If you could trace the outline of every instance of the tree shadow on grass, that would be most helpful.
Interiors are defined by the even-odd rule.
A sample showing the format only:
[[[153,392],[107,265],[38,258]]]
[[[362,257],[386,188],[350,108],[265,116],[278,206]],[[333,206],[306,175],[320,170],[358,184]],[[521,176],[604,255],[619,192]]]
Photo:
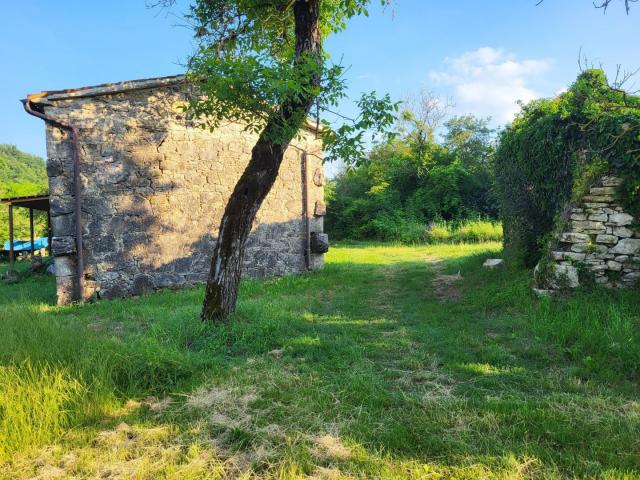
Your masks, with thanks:
[[[299,448],[312,453],[313,463],[349,471],[377,472],[385,462],[426,463],[448,472],[479,465],[491,471],[507,471],[511,460],[519,467],[532,461],[541,474],[601,476],[614,469],[638,472],[640,455],[634,434],[640,427],[637,412],[637,389],[573,375],[572,364],[558,347],[536,338],[527,323],[532,301],[524,273],[482,271],[482,255],[452,260],[447,269],[461,272],[463,298],[445,304],[437,301],[430,286],[434,270],[422,259],[391,264],[340,263],[328,265],[325,272],[243,283],[238,311],[229,325],[204,325],[197,319],[202,288],[178,292],[162,292],[144,297],[40,312],[33,327],[50,334],[49,342],[36,348],[25,335],[22,346],[33,358],[65,366],[82,379],[94,372],[117,400],[173,397],[175,405],[158,414],[145,407],[113,419],[107,430],[125,418],[128,423],[150,426],[173,425],[183,436],[204,422],[211,438],[222,439],[237,451],[249,451],[263,442],[282,454],[284,438],[302,438]],[[347,445],[348,455],[321,456],[314,441],[328,434]],[[184,402],[184,394],[208,399],[200,409]],[[3,355],[5,365],[21,357]]]

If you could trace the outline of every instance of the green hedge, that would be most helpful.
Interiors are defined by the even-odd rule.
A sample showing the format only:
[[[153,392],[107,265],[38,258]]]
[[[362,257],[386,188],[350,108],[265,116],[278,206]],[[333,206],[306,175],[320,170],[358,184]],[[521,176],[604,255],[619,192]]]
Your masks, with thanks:
[[[495,159],[497,183],[503,221],[505,252],[514,263],[531,267],[539,260],[544,244],[563,208],[570,200],[579,198],[593,182],[604,173],[613,173],[624,179],[617,195],[625,208],[636,216],[640,216],[640,98],[610,86],[602,70],[590,70],[582,73],[568,91],[555,98],[536,101],[526,106],[512,124],[502,132]]]

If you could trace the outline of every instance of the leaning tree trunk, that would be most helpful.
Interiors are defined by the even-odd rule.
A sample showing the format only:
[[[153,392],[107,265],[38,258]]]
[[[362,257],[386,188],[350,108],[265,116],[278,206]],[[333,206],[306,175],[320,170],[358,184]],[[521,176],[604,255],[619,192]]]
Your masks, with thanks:
[[[315,98],[310,87],[317,87],[320,82],[320,71],[316,71],[308,81],[305,90],[308,94],[300,96],[283,104],[276,115],[270,119],[253,149],[249,163],[235,187],[226,207],[220,224],[217,242],[211,264],[201,316],[204,321],[223,320],[235,309],[246,243],[259,208],[275,182],[288,144],[293,137],[281,139],[276,143],[271,139],[278,136],[273,133],[284,131],[283,126],[292,126],[300,128],[306,119]],[[296,42],[296,61],[310,55],[320,66],[322,46],[319,24],[320,0],[296,0],[294,11]],[[286,131],[296,131],[290,128]]]

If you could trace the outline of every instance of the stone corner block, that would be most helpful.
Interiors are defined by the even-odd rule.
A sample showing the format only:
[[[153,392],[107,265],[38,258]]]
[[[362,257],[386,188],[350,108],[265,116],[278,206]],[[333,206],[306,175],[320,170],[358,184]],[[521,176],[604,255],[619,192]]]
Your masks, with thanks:
[[[76,249],[75,238],[71,236],[61,236],[57,237],[52,237],[52,245],[51,249],[54,256],[60,256],[71,255],[76,253]]]
[[[320,200],[319,200],[315,202],[314,213],[315,216],[325,216],[327,211],[326,206],[324,202]]]

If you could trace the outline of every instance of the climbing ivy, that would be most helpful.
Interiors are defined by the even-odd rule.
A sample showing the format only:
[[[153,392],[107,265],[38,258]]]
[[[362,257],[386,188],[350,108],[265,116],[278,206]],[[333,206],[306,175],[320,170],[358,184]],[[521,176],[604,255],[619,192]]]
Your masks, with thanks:
[[[517,263],[532,267],[539,260],[543,245],[564,207],[584,194],[597,178],[606,173],[615,174],[624,180],[617,193],[619,200],[625,209],[638,218],[640,214],[640,97],[611,86],[602,70],[589,70],[580,74],[569,90],[555,98],[535,101],[525,106],[512,124],[501,133],[495,161],[498,188],[504,225],[505,250],[510,258]]]

